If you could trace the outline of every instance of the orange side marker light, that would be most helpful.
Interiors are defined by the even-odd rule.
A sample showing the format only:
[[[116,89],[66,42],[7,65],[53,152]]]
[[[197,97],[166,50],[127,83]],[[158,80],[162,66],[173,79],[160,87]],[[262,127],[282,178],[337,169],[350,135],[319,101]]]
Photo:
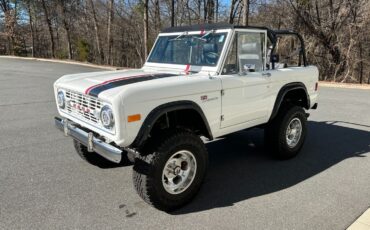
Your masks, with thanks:
[[[127,121],[129,122],[133,122],[141,120],[141,115],[139,114],[133,114],[135,115],[130,115],[127,117]]]

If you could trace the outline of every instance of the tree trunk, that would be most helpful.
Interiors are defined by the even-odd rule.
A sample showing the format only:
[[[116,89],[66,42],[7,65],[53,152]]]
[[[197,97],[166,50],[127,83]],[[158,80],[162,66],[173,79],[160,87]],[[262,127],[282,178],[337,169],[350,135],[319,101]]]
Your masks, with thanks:
[[[99,56],[99,63],[103,63],[104,61],[104,53],[102,49],[100,36],[99,33],[99,28],[94,4],[92,0],[89,0],[91,7],[93,16],[94,28],[95,32],[95,36],[96,44]]]
[[[31,53],[32,57],[35,57],[35,53],[34,51],[35,47],[35,43],[33,23],[34,23],[33,20],[33,15],[32,13],[30,0],[28,0],[27,3],[28,12],[29,16],[29,22],[31,37],[32,46]]]
[[[174,27],[174,23],[175,11],[175,1],[173,0],[171,0],[171,27]]]
[[[41,1],[45,16],[46,21],[48,26],[49,36],[50,34],[51,46],[51,54],[52,58],[55,58],[55,43],[53,35],[53,31],[51,21],[49,17],[49,16],[45,2],[45,0],[43,0]]]
[[[235,5],[237,1],[238,0],[233,0],[231,1],[230,12],[229,19],[229,23],[232,24],[234,23],[234,19]]]
[[[64,28],[66,32],[67,40],[68,58],[68,59],[72,59],[73,58],[72,53],[71,41],[70,30],[68,23],[67,24],[66,11],[65,0],[60,0],[60,4],[62,16],[63,24]]]
[[[109,8],[108,25],[107,37],[108,43],[108,51],[107,64],[110,65],[112,64],[112,58],[113,40],[112,33],[111,35],[113,21],[114,13],[113,9],[114,7],[114,0],[110,0],[109,4]]]
[[[214,6],[215,8],[214,0],[207,0],[207,5],[206,9],[207,13],[207,22],[209,23],[213,23],[214,21]]]
[[[144,0],[144,13],[143,17],[144,31],[144,59],[146,59],[148,54],[148,0]]]
[[[243,12],[242,25],[244,26],[248,26],[249,22],[249,10],[250,0],[243,0]]]
[[[216,10],[215,17],[215,22],[217,23],[218,22],[219,14],[219,0],[216,0],[216,4],[215,9],[216,7],[215,12]]]
[[[202,20],[201,17],[202,19],[201,14],[201,10],[202,0],[198,0],[198,6],[197,4],[198,10],[198,24],[201,24]]]
[[[160,11],[159,0],[155,0],[154,4],[155,4],[154,20],[155,24],[155,29],[158,34],[159,30],[160,32],[161,26]]]
[[[204,15],[204,24],[207,20],[207,12],[208,14],[207,5],[207,0],[203,0],[204,11],[203,9],[204,13],[203,17]]]

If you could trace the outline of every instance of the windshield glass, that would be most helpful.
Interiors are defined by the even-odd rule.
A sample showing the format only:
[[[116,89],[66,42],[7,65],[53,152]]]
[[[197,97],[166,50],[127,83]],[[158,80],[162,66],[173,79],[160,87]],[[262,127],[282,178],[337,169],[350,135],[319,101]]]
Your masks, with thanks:
[[[226,37],[227,33],[217,33],[209,32],[203,35],[187,35],[185,31],[182,35],[161,36],[159,37],[147,62],[174,64],[179,64],[186,65],[186,64],[202,66],[216,66],[222,51]]]

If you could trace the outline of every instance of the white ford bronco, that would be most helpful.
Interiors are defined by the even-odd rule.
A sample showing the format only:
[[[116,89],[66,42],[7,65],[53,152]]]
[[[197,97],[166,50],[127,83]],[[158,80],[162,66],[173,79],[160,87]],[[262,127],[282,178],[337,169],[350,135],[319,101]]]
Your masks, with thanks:
[[[148,203],[161,210],[168,211],[178,208],[190,201],[199,190],[206,173],[208,156],[204,140],[212,140],[228,134],[254,127],[264,128],[266,145],[270,153],[281,159],[291,158],[299,152],[303,145],[306,134],[307,109],[316,109],[318,93],[318,69],[307,64],[303,39],[300,35],[291,31],[276,31],[261,27],[245,27],[226,24],[208,24],[200,25],[168,28],[160,33],[144,66],[138,70],[124,70],[67,75],[60,78],[54,84],[55,96],[60,117],[55,118],[56,127],[72,138],[77,153],[88,162],[98,159],[118,163],[129,160],[134,163],[133,172],[133,183],[139,195]],[[292,53],[286,54],[288,49],[294,49]],[[286,43],[281,40],[289,37]]]

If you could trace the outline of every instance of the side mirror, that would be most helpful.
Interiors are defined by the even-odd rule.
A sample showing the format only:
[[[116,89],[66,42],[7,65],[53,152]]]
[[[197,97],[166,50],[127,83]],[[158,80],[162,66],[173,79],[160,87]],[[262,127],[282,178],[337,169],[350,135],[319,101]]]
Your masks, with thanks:
[[[279,58],[280,58],[278,54],[273,54],[271,57],[271,62],[275,63],[279,62]]]

